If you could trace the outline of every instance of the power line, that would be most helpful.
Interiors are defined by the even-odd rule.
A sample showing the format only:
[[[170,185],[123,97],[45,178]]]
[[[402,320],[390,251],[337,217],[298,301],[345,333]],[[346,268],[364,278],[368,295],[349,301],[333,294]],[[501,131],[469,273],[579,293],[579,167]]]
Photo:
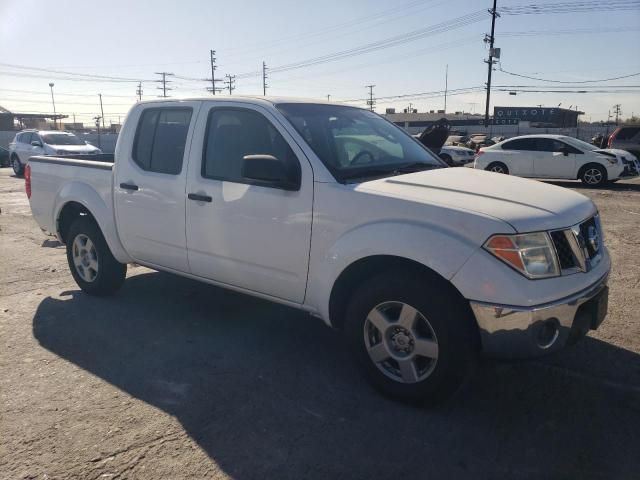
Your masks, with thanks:
[[[579,84],[594,83],[610,81],[640,76],[640,72],[628,74],[620,76],[594,80],[574,81],[566,81],[529,76],[522,74],[511,72],[504,70],[500,65],[499,70],[501,72],[513,76],[534,80],[545,82],[565,84]]]
[[[479,10],[474,12],[449,20],[436,24],[382,40],[370,43],[349,49],[321,56],[311,58],[271,68],[271,73],[279,73],[292,70],[345,59],[354,56],[373,52],[379,50],[393,47],[434,35],[446,32],[482,21],[485,17],[485,10]],[[250,78],[260,73],[256,71],[238,74],[238,78]]]
[[[500,13],[504,15],[527,15],[552,14],[590,12],[616,11],[635,10],[640,7],[640,1],[634,0],[608,0],[605,4],[600,0],[595,1],[584,1],[545,3],[535,3],[524,5],[505,6],[500,9]]]
[[[76,77],[80,77],[88,79],[103,80],[107,80],[117,82],[139,82],[141,79],[101,75],[91,74],[83,74],[75,72],[62,71],[54,69],[49,69],[37,67],[33,67],[22,65],[4,63],[0,63],[0,66],[24,70],[66,75]]]

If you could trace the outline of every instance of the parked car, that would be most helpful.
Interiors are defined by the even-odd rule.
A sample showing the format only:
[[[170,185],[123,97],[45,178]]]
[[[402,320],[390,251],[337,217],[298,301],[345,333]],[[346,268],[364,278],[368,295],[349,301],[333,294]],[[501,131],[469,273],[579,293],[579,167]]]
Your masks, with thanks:
[[[462,135],[450,135],[447,139],[445,143],[445,145],[450,146],[465,146],[468,141],[469,141],[469,137]]]
[[[5,148],[0,146],[0,167],[5,167],[10,166],[10,154],[9,150]]]
[[[15,174],[19,176],[23,174],[24,167],[27,163],[30,157],[37,155],[102,154],[100,149],[80,139],[72,133],[63,131],[25,130],[17,134],[9,146],[12,166]]]
[[[640,158],[640,125],[628,125],[619,127],[609,136],[607,148],[612,148],[625,150],[635,155],[635,157]]]
[[[212,98],[141,102],[132,107],[118,136],[114,164],[69,158],[34,156],[25,169],[25,186],[35,221],[66,245],[69,268],[79,288],[91,295],[111,295],[122,286],[130,262],[238,291],[306,311],[343,332],[366,378],[384,393],[406,401],[438,401],[456,390],[479,355],[531,357],[557,351],[598,327],[606,316],[610,259],[604,244],[597,210],[591,199],[565,188],[472,169],[451,169],[403,130],[370,111],[337,104],[236,96],[218,99]]]
[[[571,137],[559,135],[541,135],[518,136],[489,147],[481,148],[476,157],[474,168],[523,177],[565,179],[580,179],[584,183],[591,186],[600,186],[609,181],[614,181],[626,177],[637,176],[640,170],[640,165],[635,157],[628,152],[617,149],[600,149],[593,145]]]
[[[475,151],[477,151],[483,147],[494,145],[496,142],[491,139],[485,134],[473,134],[467,142],[466,147]]]
[[[465,165],[474,161],[475,151],[466,147],[454,146],[446,146],[441,147],[439,155],[449,166],[458,166]]]

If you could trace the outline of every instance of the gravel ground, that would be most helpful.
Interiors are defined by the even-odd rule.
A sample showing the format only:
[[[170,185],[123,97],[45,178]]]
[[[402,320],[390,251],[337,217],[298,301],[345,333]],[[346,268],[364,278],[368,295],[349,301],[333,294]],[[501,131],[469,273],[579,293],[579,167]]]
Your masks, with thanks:
[[[51,237],[44,237],[31,217],[22,182],[1,168],[0,172],[0,479],[243,478],[467,478],[640,479],[640,180],[621,182],[605,190],[588,190],[573,182],[561,183],[593,198],[600,210],[614,263],[608,318],[600,329],[569,350],[538,361],[505,363],[482,361],[474,378],[447,404],[434,409],[411,408],[382,398],[367,386],[351,362],[342,338],[319,321],[294,310],[141,267],[130,268],[125,286],[114,298],[91,298],[80,292],[67,270],[64,248]]]

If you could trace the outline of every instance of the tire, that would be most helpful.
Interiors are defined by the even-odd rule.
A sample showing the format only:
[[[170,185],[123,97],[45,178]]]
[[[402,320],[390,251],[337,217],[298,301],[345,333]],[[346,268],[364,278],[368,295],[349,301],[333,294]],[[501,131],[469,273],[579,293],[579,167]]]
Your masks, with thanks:
[[[453,166],[453,162],[451,156],[447,154],[440,154],[440,158],[449,166]]]
[[[126,265],[118,262],[113,256],[99,228],[93,219],[87,216],[81,216],[71,224],[66,240],[67,260],[73,277],[79,287],[85,292],[92,295],[100,296],[113,295],[122,285],[126,276]]]
[[[422,404],[436,404],[447,398],[459,388],[475,364],[478,355],[477,328],[467,304],[440,279],[432,279],[419,272],[413,272],[403,269],[380,274],[363,283],[354,293],[346,311],[345,334],[356,360],[368,381],[383,394],[404,402]]]
[[[509,175],[509,170],[508,168],[504,163],[500,162],[493,162],[487,166],[485,170],[497,173],[505,174]]]
[[[11,159],[11,164],[14,172],[16,176],[20,177],[23,175],[24,171],[24,167],[21,163],[17,155],[14,154]]]
[[[602,186],[607,183],[607,173],[605,168],[600,165],[596,164],[588,164],[581,170],[580,175],[580,179],[582,182],[584,184],[591,187],[598,187]]]

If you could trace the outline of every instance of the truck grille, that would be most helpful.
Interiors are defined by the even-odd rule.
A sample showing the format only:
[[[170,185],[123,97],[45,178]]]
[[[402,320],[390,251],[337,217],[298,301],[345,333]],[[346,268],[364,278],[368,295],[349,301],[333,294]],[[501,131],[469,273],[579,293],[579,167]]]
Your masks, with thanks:
[[[580,271],[586,272],[594,268],[599,262],[602,256],[603,243],[602,240],[602,232],[598,214],[585,221],[570,228],[549,232],[555,249],[559,264],[563,274],[568,274]]]

